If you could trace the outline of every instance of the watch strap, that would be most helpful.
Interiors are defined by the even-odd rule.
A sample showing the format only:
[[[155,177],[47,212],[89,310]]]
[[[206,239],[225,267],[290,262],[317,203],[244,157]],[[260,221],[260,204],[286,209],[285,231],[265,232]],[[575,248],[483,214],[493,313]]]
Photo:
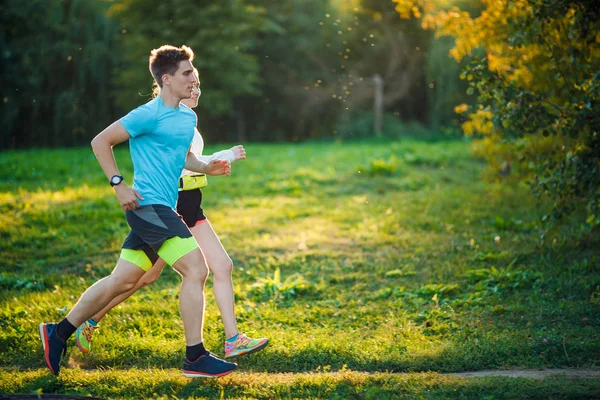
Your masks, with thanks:
[[[121,183],[124,179],[121,175],[115,175],[111,177],[109,181],[110,185],[114,187],[115,186]]]

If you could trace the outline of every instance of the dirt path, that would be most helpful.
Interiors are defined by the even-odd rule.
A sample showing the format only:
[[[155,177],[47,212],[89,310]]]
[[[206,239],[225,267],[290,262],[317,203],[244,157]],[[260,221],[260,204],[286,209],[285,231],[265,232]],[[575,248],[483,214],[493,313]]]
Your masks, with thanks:
[[[600,380],[600,369],[546,369],[542,370],[484,370],[471,372],[453,373],[444,374],[444,375],[469,378],[478,377],[507,377],[518,378],[541,379],[553,376],[562,376],[570,378],[589,379],[596,379]]]

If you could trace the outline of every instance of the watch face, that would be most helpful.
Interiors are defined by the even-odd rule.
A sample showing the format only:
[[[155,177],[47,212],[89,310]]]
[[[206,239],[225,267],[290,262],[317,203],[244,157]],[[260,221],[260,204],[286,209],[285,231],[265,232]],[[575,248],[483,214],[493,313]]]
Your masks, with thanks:
[[[120,183],[123,179],[122,177],[118,176],[113,176],[111,179],[111,183],[112,185],[116,185]]]

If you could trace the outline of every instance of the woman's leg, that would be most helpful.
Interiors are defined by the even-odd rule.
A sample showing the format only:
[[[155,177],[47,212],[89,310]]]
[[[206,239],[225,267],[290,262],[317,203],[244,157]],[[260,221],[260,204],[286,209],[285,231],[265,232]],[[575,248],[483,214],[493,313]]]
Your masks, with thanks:
[[[238,331],[234,307],[234,294],[232,280],[232,262],[211,225],[206,218],[201,207],[202,193],[198,191],[187,191],[179,193],[178,211],[190,228],[205,258],[207,266],[214,276],[213,285],[214,296],[223,321],[226,339],[225,344],[225,358],[234,357],[260,350],[268,344],[268,338],[252,339]]]
[[[132,289],[122,294],[115,298],[104,308],[93,316],[92,319],[97,323],[113,308],[127,299],[140,289],[153,283],[157,280],[164,268],[165,262],[159,258],[156,262],[138,281]]]
[[[197,223],[191,230],[199,245],[201,250],[205,257],[208,266],[214,275],[213,286],[214,296],[223,321],[226,338],[228,339],[238,334],[238,331],[234,309],[234,294],[232,280],[232,262],[209,222],[206,219]]]

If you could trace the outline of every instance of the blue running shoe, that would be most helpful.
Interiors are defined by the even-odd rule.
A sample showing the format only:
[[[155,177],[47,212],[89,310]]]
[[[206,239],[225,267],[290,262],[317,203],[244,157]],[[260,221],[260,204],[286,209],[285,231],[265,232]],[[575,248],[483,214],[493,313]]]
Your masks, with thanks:
[[[57,324],[45,324],[43,323],[39,325],[40,337],[42,342],[46,363],[49,368],[54,375],[58,375],[60,371],[60,362],[61,356],[66,354],[67,347],[65,342],[56,334],[56,330]]]
[[[237,368],[237,364],[222,360],[212,355],[208,350],[207,353],[194,362],[191,362],[186,358],[184,362],[183,373],[184,376],[190,378],[196,378],[200,377],[205,378],[213,378],[225,376]]]

